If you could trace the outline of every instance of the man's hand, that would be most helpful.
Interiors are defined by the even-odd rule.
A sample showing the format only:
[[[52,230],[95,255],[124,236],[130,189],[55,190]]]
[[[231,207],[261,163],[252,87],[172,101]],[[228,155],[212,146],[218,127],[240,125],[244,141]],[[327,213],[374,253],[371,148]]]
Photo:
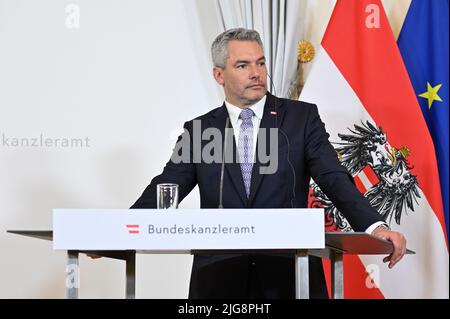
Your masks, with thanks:
[[[394,250],[390,255],[385,257],[383,260],[384,264],[389,261],[389,265],[388,266],[391,270],[402,258],[406,252],[406,240],[403,234],[398,232],[392,231],[382,226],[378,226],[372,233],[372,235],[392,242]]]
[[[95,254],[86,254],[87,256],[93,259],[98,259],[103,257]]]

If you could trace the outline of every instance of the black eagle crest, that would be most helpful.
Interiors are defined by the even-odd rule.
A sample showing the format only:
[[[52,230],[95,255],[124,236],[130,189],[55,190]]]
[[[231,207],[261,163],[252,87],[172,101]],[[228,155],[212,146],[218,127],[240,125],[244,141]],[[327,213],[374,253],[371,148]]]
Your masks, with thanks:
[[[414,203],[418,204],[417,198],[420,198],[418,178],[410,172],[412,168],[406,159],[410,154],[409,150],[405,147],[398,149],[389,145],[386,135],[382,128],[374,125],[367,121],[359,125],[355,124],[353,129],[348,129],[351,134],[337,134],[342,141],[333,143],[342,165],[346,167],[352,176],[356,176],[369,164],[379,179],[377,184],[368,189],[364,195],[375,209],[381,214],[389,225],[394,217],[396,224],[400,224],[402,213],[409,210],[414,211]],[[311,196],[310,207],[324,207],[326,226],[345,231],[351,230],[350,226],[343,215],[338,211],[334,205],[313,181],[311,185]]]

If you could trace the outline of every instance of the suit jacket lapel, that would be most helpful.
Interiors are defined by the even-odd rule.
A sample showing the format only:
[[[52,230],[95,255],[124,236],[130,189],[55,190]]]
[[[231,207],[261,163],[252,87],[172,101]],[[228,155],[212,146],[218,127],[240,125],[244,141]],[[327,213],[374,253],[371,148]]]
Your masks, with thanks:
[[[283,122],[284,116],[284,110],[282,101],[269,93],[267,93],[267,98],[265,103],[263,116],[261,120],[259,131],[258,135],[265,134],[266,138],[266,146],[265,151],[267,155],[270,148],[270,128],[276,128],[275,124],[276,120],[279,128]],[[251,205],[254,200],[261,183],[265,175],[264,170],[268,163],[265,163],[263,167],[261,161],[259,154],[259,140],[257,144],[256,151],[255,163],[253,166],[252,173],[251,186],[249,200],[249,205]],[[278,133],[278,139],[280,136]],[[263,128],[265,130],[260,130]]]
[[[246,206],[248,201],[247,197],[240,167],[240,165],[236,159],[237,157],[237,149],[234,136],[232,134],[227,137],[232,139],[233,150],[232,148],[233,159],[232,163],[228,163],[225,160],[225,167],[229,174],[234,185],[244,204]],[[222,146],[225,145],[225,130],[226,120],[229,115],[224,103],[223,106],[215,112],[210,120],[211,126],[218,128],[221,132],[223,138],[222,142]],[[233,128],[230,122],[228,128],[232,130]],[[226,153],[229,154],[230,150],[226,149]],[[227,144],[230,145],[230,143]]]

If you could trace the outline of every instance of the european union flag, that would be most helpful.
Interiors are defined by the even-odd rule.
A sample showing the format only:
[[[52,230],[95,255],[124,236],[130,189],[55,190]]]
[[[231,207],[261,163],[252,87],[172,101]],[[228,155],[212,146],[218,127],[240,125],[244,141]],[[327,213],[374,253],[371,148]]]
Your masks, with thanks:
[[[449,228],[449,0],[412,0],[402,29],[398,40],[398,44],[406,67],[434,143],[438,164],[442,196],[444,206],[447,234],[448,236]]]

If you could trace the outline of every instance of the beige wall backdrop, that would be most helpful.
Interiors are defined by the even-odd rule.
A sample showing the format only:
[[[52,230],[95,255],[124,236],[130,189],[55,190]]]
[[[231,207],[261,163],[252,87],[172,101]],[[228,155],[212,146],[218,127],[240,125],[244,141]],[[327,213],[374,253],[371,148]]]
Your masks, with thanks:
[[[212,78],[209,46],[219,29],[214,0],[178,0],[156,1],[134,0],[0,0],[0,252],[0,298],[65,298],[65,253],[53,250],[50,242],[7,234],[6,229],[51,229],[53,208],[127,208],[136,200],[153,176],[161,172],[184,122],[222,104],[223,94]],[[137,298],[186,298],[192,261],[191,256],[141,256],[137,257]],[[83,256],[80,261],[81,271],[80,298],[123,298],[125,283],[123,262],[105,259],[93,261]],[[304,10],[301,14],[306,25],[303,39],[319,44],[335,3],[331,0],[289,0],[304,1]],[[395,34],[399,32],[410,0],[399,1],[383,1]],[[200,205],[196,189],[180,206],[194,209]],[[62,145],[64,139],[78,141],[76,145]],[[40,145],[41,136],[53,143]],[[306,79],[309,68],[306,64],[304,75]]]

